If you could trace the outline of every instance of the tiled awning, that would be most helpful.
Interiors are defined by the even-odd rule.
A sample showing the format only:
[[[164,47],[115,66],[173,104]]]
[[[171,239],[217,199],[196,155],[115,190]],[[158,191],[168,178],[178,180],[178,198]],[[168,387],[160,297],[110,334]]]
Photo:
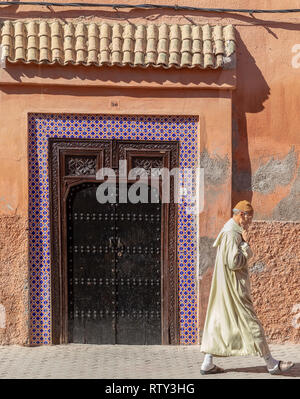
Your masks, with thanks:
[[[146,25],[95,23],[66,23],[56,20],[39,21],[27,20],[9,21],[2,21],[1,35],[2,55],[11,63],[21,62],[26,63],[73,65],[119,66],[144,67],[150,66],[168,68],[231,68],[235,50],[235,40],[234,29],[232,25],[223,26],[219,25],[166,25]]]

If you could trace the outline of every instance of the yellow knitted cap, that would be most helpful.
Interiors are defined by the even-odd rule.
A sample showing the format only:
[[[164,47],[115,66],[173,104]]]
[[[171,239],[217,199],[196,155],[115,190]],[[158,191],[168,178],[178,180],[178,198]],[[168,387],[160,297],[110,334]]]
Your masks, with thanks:
[[[246,200],[245,200],[238,202],[234,207],[234,208],[239,210],[242,211],[248,212],[252,212],[254,211],[252,206],[250,202]]]

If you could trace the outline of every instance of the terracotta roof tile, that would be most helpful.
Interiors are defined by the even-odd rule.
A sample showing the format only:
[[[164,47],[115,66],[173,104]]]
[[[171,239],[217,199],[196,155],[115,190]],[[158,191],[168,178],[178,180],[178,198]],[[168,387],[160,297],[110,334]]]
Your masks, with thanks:
[[[42,63],[67,65],[71,64],[120,66],[145,67],[150,66],[168,68],[217,68],[232,64],[235,53],[235,37],[233,25],[220,26],[202,25],[166,25],[146,25],[95,23],[63,23],[57,20],[49,21],[18,20],[14,22],[7,20],[2,23],[1,35],[2,55],[6,57],[9,62]]]

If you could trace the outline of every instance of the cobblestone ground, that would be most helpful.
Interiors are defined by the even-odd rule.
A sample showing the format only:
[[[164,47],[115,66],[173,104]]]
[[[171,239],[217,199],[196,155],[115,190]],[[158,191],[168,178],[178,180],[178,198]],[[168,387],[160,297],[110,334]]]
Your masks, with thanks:
[[[226,369],[226,373],[212,376],[202,376],[199,371],[203,357],[199,346],[141,346],[68,344],[67,345],[32,347],[10,346],[0,346],[0,379],[7,379],[150,379],[208,379],[212,378],[231,379],[248,379],[252,378],[259,379],[300,379],[300,345],[270,345],[272,356],[279,360],[292,360],[295,364],[294,368],[284,375],[276,376],[271,376],[266,370],[263,359],[251,356],[243,357],[214,358],[216,364]]]

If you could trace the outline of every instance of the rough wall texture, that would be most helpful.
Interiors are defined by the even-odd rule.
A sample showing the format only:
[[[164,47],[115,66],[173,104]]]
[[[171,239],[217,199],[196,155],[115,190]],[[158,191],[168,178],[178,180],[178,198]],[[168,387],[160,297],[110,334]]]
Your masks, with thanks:
[[[282,159],[276,159],[272,156],[267,162],[259,166],[255,172],[252,177],[252,191],[256,191],[265,194],[267,194],[275,191],[277,185],[284,186],[289,185],[294,175],[297,162],[297,157],[293,146],[287,155]]]
[[[28,344],[28,264],[27,259],[28,255],[27,244],[27,220],[19,216],[1,216],[0,221],[0,300],[0,310],[1,314],[0,319],[0,345],[13,344]]]
[[[266,334],[270,342],[276,343],[289,342],[300,342],[300,227],[300,223],[286,222],[255,222],[251,225],[250,234],[251,234],[250,243],[254,256],[249,263],[253,301],[258,315],[265,329]]]
[[[293,183],[290,190],[289,194],[278,203],[273,212],[273,218],[276,220],[289,220],[300,221],[300,166],[297,172],[296,178]]]

